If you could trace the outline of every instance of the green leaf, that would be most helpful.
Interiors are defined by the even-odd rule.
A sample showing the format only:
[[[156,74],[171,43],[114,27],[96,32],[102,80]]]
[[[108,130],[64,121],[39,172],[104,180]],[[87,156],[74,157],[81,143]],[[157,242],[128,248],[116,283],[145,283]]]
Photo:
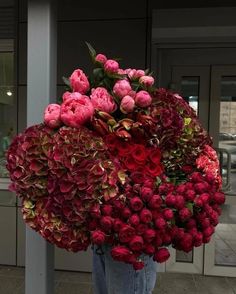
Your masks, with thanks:
[[[69,79],[63,76],[62,79],[66,86],[67,86],[71,89],[72,89],[71,86]]]
[[[104,70],[101,68],[95,68],[93,71],[93,72],[95,79],[95,80],[99,80],[103,79],[104,75]]]
[[[186,204],[186,206],[193,214],[193,208],[194,204],[190,202]]]
[[[94,61],[96,56],[96,52],[94,48],[92,47],[90,43],[86,42],[85,42],[89,50],[90,55],[93,61]]]

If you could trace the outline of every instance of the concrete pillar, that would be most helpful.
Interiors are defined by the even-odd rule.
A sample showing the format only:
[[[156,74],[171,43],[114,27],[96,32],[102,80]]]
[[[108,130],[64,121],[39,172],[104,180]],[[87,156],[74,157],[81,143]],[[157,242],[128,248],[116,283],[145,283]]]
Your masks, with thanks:
[[[57,44],[56,39],[57,35],[56,26],[56,0],[28,0],[28,42],[27,89],[27,127],[42,122],[44,109],[46,105],[56,100],[56,60]],[[54,294],[54,247],[43,239],[38,233],[27,227],[26,232],[26,279],[25,294]]]

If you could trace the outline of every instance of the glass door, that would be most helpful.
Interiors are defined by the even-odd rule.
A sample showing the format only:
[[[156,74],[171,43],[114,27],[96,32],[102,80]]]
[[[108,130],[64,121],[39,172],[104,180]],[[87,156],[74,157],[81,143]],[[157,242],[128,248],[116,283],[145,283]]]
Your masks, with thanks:
[[[212,275],[231,276],[236,277],[236,66],[211,66],[211,73],[210,109],[209,118],[209,130],[211,135],[213,136],[214,146],[222,150],[222,173],[224,184],[225,184],[226,202],[222,210],[222,215],[220,219],[220,223],[217,225],[216,230],[211,243],[205,245],[204,273],[208,275]]]
[[[219,156],[221,163],[221,169],[223,180],[223,188],[226,194],[226,202],[222,210],[222,215],[211,242],[199,248],[196,248],[188,254],[171,249],[172,255],[170,259],[166,264],[166,271],[172,271],[198,273],[209,275],[231,276],[236,277],[236,66],[172,66],[172,76],[171,87],[182,95],[196,111],[205,128],[208,129],[210,134],[213,138],[214,147],[218,150]]]

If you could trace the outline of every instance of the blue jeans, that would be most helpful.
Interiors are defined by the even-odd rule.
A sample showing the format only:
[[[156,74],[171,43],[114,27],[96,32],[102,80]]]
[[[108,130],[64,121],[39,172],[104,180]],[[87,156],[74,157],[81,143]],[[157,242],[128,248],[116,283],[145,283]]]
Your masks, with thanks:
[[[96,248],[93,249],[93,274],[92,272],[94,294],[151,294],[155,286],[157,269],[157,263],[153,261],[152,257],[144,255],[140,258],[144,261],[145,265],[144,269],[136,271],[134,270],[132,265],[121,262],[114,261],[110,253],[110,247],[106,245],[102,246],[102,250],[104,254],[96,254]]]

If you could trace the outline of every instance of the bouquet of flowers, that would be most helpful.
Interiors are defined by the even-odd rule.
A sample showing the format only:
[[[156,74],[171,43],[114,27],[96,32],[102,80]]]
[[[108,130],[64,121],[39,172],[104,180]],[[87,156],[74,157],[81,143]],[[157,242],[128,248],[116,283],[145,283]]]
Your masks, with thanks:
[[[186,252],[209,241],[217,223],[225,197],[221,190],[221,179],[218,159],[210,137],[202,127],[194,111],[185,100],[175,93],[154,87],[154,79],[148,70],[132,69],[121,69],[117,61],[95,52],[91,45],[87,44],[94,64],[93,74],[88,78],[81,69],[76,69],[68,79],[64,78],[68,90],[63,95],[61,104],[49,104],[44,112],[44,123],[30,127],[14,139],[8,151],[7,164],[12,182],[11,187],[22,200],[22,211],[25,222],[41,234],[44,238],[62,248],[72,251],[86,250],[90,244],[101,245],[110,244],[112,257],[116,260],[132,264],[136,270],[143,268],[144,264],[140,258],[143,253],[152,256],[155,261],[164,262],[169,258],[168,245]]]

